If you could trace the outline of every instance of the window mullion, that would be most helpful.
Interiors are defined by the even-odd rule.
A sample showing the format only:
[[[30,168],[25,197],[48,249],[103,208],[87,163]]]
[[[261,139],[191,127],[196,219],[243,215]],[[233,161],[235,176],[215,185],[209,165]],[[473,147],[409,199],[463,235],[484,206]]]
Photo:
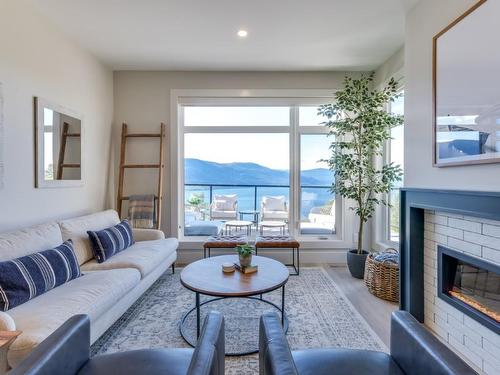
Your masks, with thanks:
[[[300,204],[300,159],[299,124],[299,106],[291,106],[290,111],[290,190],[290,211],[289,213],[290,217],[289,230],[292,235],[298,235],[298,226],[300,215],[299,216]]]

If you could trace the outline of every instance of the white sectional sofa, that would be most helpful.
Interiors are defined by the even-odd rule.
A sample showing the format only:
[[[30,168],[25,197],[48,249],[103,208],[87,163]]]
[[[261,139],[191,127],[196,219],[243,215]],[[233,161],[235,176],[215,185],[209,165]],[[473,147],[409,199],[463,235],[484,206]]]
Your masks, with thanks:
[[[157,230],[133,229],[135,244],[100,264],[93,259],[93,254],[86,230],[100,230],[115,225],[120,221],[116,211],[109,210],[58,222],[53,222],[8,233],[0,234],[0,262],[59,246],[64,240],[72,239],[83,276],[75,279],[6,312],[0,312],[0,329],[9,331],[18,330],[23,332],[11,345],[7,354],[8,366],[14,367],[36,346],[70,317],[76,314],[89,314],[91,322],[91,341],[95,341],[176,261],[178,242],[175,238],[165,239],[163,232]]]

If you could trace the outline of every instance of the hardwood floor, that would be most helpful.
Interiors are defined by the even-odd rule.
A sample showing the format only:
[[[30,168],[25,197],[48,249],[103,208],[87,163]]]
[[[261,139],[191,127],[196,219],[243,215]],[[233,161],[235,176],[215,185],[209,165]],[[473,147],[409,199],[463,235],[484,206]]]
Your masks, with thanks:
[[[328,273],[350,301],[353,305],[387,346],[389,348],[390,334],[390,316],[393,311],[398,309],[398,304],[389,302],[378,298],[372,295],[367,289],[363,281],[352,277],[346,267],[340,266],[324,266]]]

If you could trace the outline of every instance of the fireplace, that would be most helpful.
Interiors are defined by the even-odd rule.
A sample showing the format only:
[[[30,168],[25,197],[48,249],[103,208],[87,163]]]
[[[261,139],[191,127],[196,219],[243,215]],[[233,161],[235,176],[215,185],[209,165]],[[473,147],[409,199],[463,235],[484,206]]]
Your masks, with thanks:
[[[500,333],[500,266],[493,264],[482,259],[473,257],[456,251],[443,246],[438,246],[438,297],[445,301],[497,333]]]

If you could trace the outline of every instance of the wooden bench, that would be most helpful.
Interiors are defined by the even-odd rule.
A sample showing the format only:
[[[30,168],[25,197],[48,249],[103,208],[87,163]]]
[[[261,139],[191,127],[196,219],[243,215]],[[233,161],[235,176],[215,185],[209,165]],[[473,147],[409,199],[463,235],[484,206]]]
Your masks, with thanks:
[[[300,243],[293,238],[289,236],[260,236],[256,238],[255,245],[255,249],[256,255],[258,255],[258,251],[265,248],[272,249],[292,249],[292,264],[285,264],[286,266],[290,266],[294,268],[295,272],[296,273],[291,275],[299,275],[300,271]],[[297,262],[296,264],[295,258],[297,258]],[[297,253],[297,256],[294,255]]]
[[[203,245],[203,257],[206,258],[207,256],[207,250],[208,252],[209,259],[211,255],[211,249],[225,249],[234,248],[238,245],[248,244],[248,240],[246,236],[238,235],[220,235],[216,236],[212,236],[207,238]]]

